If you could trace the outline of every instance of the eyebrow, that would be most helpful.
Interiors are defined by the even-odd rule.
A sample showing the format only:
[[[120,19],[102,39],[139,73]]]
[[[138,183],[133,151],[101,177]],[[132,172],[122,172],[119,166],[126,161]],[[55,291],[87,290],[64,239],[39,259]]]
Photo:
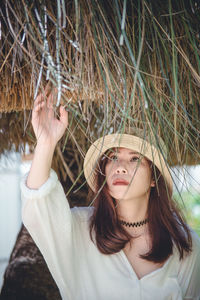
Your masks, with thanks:
[[[128,153],[131,154],[136,154],[140,155],[140,153],[135,151],[131,151],[131,152]]]
[[[108,154],[110,155],[114,153],[119,153],[122,151],[120,149],[116,150],[118,149],[114,149]],[[141,155],[139,152],[135,151],[130,151],[128,154],[132,155],[133,154]]]

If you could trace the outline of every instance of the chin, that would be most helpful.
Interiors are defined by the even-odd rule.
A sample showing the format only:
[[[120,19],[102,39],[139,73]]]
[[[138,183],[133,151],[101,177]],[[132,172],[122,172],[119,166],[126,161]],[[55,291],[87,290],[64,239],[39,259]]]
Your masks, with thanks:
[[[114,199],[118,201],[123,200],[129,200],[133,198],[133,195],[132,196],[132,197],[131,197],[127,195],[125,194],[127,193],[122,192],[124,193],[117,192],[119,193],[114,192],[116,193],[110,193],[110,194]]]
[[[132,192],[134,193],[127,192],[127,193],[123,191],[124,192],[120,191],[119,192],[113,191],[115,192],[110,192],[111,197],[112,197],[117,201],[121,201],[121,200],[129,202],[127,201],[133,201],[133,199],[137,199],[138,197],[138,199],[142,197],[146,197],[146,192],[145,194],[143,193],[136,193]]]
[[[127,198],[122,196],[122,197],[117,196],[119,197],[115,198],[116,201],[121,201],[132,202],[133,200],[133,198]]]

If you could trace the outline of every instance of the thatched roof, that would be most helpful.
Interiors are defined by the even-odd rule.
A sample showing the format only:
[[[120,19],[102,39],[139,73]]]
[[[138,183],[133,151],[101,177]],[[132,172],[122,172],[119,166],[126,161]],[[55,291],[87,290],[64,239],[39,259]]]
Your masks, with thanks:
[[[1,50],[0,63],[0,111],[2,115],[0,122],[3,141],[0,152],[10,148],[14,144],[18,145],[24,142],[34,144],[34,138],[30,136],[30,111],[34,102],[34,98],[48,80],[61,91],[63,101],[67,104],[71,114],[71,125],[73,129],[73,137],[69,135],[70,140],[75,140],[78,147],[78,155],[83,156],[91,141],[113,129],[115,131],[123,131],[124,127],[135,126],[151,131],[154,135],[160,134],[164,140],[170,152],[169,161],[170,165],[179,164],[196,164],[200,162],[200,143],[199,138],[200,126],[200,105],[199,101],[200,83],[200,39],[199,34],[200,8],[196,1],[183,0],[175,1],[146,1],[142,0],[132,1],[99,1],[95,0],[65,1],[65,7],[62,1],[50,1],[6,0],[1,6],[0,13],[2,18],[0,46]],[[61,101],[58,96],[57,105]]]

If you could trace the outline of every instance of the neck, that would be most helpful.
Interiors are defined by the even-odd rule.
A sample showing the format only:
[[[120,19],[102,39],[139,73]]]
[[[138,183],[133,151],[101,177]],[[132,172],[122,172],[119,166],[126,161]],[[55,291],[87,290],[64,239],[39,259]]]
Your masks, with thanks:
[[[145,195],[145,197],[135,198],[137,199],[121,200],[117,200],[117,204],[116,208],[119,219],[121,219],[127,222],[131,222],[131,223],[135,222],[139,222],[147,218],[147,211],[149,195]]]

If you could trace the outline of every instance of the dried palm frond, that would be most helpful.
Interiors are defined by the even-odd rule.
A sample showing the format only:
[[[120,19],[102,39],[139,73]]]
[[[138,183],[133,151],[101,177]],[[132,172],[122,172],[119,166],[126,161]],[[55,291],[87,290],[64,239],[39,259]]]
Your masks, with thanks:
[[[0,89],[0,111],[5,113],[20,111],[33,108],[34,99],[40,90],[49,80],[58,90],[57,107],[62,99],[70,111],[73,122],[74,138],[80,152],[83,156],[88,145],[100,136],[113,131],[122,132],[128,127],[138,127],[144,129],[145,134],[161,135],[167,146],[170,153],[169,160],[170,165],[195,164],[200,162],[199,152],[200,148],[199,136],[200,132],[200,110],[199,95],[200,79],[199,75],[200,65],[200,43],[199,32],[200,8],[196,1],[183,0],[177,1],[146,1],[142,0],[132,1],[121,0],[103,1],[92,0],[68,1],[50,1],[6,0],[0,10],[2,18],[1,26]],[[22,132],[27,130],[24,121],[22,127],[18,132],[23,142]],[[81,144],[76,132],[83,135],[86,144]],[[8,119],[18,115],[7,113]],[[69,135],[70,141],[73,135]]]

